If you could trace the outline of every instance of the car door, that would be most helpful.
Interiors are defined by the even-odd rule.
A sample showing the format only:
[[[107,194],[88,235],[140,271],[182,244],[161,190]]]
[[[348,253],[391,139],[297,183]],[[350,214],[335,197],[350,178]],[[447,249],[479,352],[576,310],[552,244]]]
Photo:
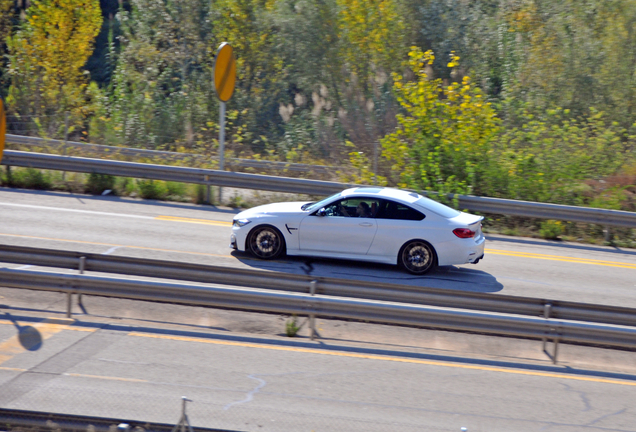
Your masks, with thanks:
[[[377,200],[360,197],[354,197],[338,200],[322,209],[307,216],[303,219],[299,227],[299,238],[300,250],[304,252],[336,256],[341,255],[362,255],[366,254],[374,238],[377,228],[377,224],[372,214],[368,212],[359,216],[356,209],[365,203],[368,209],[377,207]]]
[[[421,212],[403,203],[395,201],[389,199],[381,200],[375,219],[378,227],[373,243],[368,252],[369,255],[393,258],[397,258],[397,252],[406,241],[416,238],[427,238],[430,227],[426,220],[426,216]]]

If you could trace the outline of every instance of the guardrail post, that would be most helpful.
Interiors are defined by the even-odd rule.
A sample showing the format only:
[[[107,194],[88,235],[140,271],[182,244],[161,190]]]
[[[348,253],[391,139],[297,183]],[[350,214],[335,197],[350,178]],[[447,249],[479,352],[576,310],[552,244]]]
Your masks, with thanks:
[[[611,233],[610,226],[605,226],[604,230],[603,228],[604,238],[605,242],[611,242]]]
[[[79,272],[80,274],[84,274],[86,261],[86,257],[85,256],[81,256],[79,259]],[[78,294],[78,305],[82,306],[82,293]]]
[[[68,140],[69,122],[69,111],[65,112],[65,127],[64,140],[64,144],[62,152],[63,155],[66,156],[67,144]],[[62,180],[65,181],[66,171],[62,171]]]
[[[310,338],[311,340],[315,340],[316,335],[315,322],[315,314],[310,314],[309,317],[310,334]],[[316,290],[317,280],[312,280],[310,283],[310,294],[311,296],[315,296]]]
[[[546,335],[543,339],[543,352],[552,360],[553,364],[557,364],[558,348],[559,343],[559,339],[558,334],[554,336],[553,341],[554,346],[552,355],[547,350],[547,344],[549,336],[546,333]],[[555,332],[555,328],[551,328],[549,332]]]
[[[553,364],[557,363],[558,348],[559,338],[555,336],[553,340],[554,346],[553,354],[550,354],[547,350],[548,335],[542,339],[543,345],[543,350],[546,355],[552,360]],[[550,319],[551,315],[552,307],[552,303],[546,303],[544,306],[544,319]],[[550,332],[556,331],[554,328],[550,328]]]
[[[72,312],[72,294],[73,293],[69,292],[67,294],[67,311],[66,316],[67,318],[71,318]]]
[[[193,402],[185,396],[182,396],[182,414],[179,421],[172,430],[172,432],[193,432],[193,428],[192,428],[189,420],[186,413],[186,402]]]
[[[544,318],[549,319],[551,316],[552,303],[546,303],[544,306]]]
[[[209,182],[209,175],[205,175],[204,178],[205,183],[206,181],[206,188],[205,203],[210,204],[211,204],[211,186]]]

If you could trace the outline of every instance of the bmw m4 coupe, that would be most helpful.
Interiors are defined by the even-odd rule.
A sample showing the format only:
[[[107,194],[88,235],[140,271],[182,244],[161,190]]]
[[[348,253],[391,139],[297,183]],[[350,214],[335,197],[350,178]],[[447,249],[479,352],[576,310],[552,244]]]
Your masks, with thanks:
[[[236,215],[233,221],[230,247],[240,251],[246,251],[261,259],[274,259],[283,255],[346,259],[399,265],[411,273],[419,275],[426,273],[438,266],[471,263],[475,264],[484,257],[485,238],[482,233],[481,224],[483,217],[461,212],[413,192],[381,187],[359,187],[345,190],[318,202],[292,202],[269,204],[246,210]]]

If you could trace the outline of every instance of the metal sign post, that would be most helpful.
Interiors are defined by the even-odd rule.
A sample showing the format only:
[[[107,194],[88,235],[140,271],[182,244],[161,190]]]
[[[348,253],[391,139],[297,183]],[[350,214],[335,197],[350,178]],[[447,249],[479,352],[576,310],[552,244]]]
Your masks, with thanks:
[[[6,131],[6,118],[3,100],[0,97],[0,162],[2,159],[5,145]]]
[[[224,171],[225,124],[226,103],[232,96],[234,91],[236,79],[236,63],[234,58],[233,49],[228,43],[224,42],[219,47],[216,54],[214,68],[214,77],[215,87],[220,103],[219,136],[219,169]],[[219,193],[218,202],[222,203],[222,187],[219,187]]]

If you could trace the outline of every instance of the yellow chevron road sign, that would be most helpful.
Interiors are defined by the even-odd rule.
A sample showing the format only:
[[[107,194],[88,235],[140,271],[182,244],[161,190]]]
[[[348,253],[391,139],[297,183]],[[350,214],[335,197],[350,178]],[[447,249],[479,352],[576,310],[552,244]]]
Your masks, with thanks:
[[[218,98],[223,102],[227,102],[232,96],[234,91],[236,79],[236,63],[233,52],[233,48],[229,44],[224,42],[220,46],[216,54],[214,69],[214,78],[215,86]]]

